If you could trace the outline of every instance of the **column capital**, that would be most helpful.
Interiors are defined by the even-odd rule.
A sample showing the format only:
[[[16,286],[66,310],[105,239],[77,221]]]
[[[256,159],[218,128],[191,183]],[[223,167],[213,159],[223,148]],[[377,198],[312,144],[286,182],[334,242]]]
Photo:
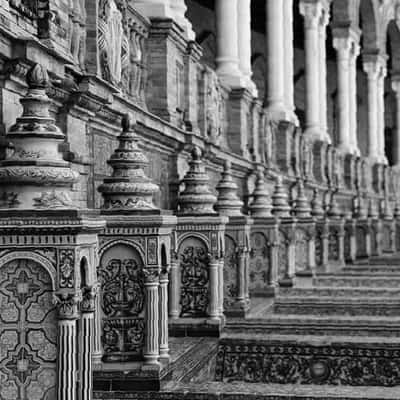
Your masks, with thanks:
[[[76,320],[78,317],[78,305],[81,299],[77,294],[71,293],[59,292],[54,293],[53,301],[56,306],[58,313],[59,320]]]
[[[323,13],[323,9],[321,1],[315,1],[301,0],[299,5],[299,9],[300,13],[304,18],[304,25],[305,29],[318,29],[321,19]]]

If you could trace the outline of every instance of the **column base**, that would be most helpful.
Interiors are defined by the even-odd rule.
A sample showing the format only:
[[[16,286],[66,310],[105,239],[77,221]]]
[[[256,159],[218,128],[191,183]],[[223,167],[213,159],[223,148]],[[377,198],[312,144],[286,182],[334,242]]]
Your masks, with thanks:
[[[304,136],[312,140],[316,140],[330,143],[331,141],[329,137],[327,141],[326,133],[321,128],[316,126],[312,126],[305,129],[304,134]]]
[[[297,126],[298,126],[298,119],[294,112],[288,109],[283,105],[277,104],[273,105],[270,105],[265,108],[265,110],[268,114],[269,118],[274,121],[287,121],[292,123]]]
[[[232,71],[233,72],[218,71],[217,69],[217,74],[222,85],[227,86],[232,89],[235,88],[246,88],[248,83],[244,77],[240,74],[240,71],[236,72]]]
[[[135,2],[135,9],[140,13],[148,17],[159,18],[173,19],[174,15],[170,7],[164,4],[150,4],[146,1],[142,0],[143,1],[139,1]]]

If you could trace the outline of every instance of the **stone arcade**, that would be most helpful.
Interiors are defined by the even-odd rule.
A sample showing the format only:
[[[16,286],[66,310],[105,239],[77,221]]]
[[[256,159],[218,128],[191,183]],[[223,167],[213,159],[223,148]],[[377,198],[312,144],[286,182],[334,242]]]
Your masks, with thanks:
[[[183,399],[399,399],[400,383],[400,0],[0,0],[0,400]]]

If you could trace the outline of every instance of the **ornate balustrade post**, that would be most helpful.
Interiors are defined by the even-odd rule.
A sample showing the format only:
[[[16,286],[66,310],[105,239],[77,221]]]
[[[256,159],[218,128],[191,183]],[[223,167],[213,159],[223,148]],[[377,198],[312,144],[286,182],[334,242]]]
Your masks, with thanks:
[[[211,193],[208,187],[209,180],[201,159],[202,153],[198,147],[193,147],[189,164],[189,169],[182,181],[185,189],[179,194],[177,211],[178,221],[176,232],[176,252],[178,256],[179,268],[179,317],[170,321],[170,333],[175,334],[198,334],[199,331],[219,333],[224,321],[222,303],[223,273],[221,260],[224,250],[224,241],[225,225],[228,221],[227,217],[218,215],[212,208],[217,199]],[[191,322],[186,321],[190,318]]]
[[[278,285],[278,259],[279,243],[278,239],[279,219],[271,214],[272,208],[271,197],[266,185],[263,171],[258,171],[255,189],[252,195],[253,199],[249,206],[249,211],[254,222],[251,227],[250,244],[250,253],[248,277],[249,281],[249,292],[251,297],[259,296],[261,297],[274,296]]]
[[[296,236],[297,218],[291,216],[291,208],[288,202],[288,198],[287,189],[283,186],[282,178],[278,175],[276,182],[273,195],[272,196],[272,214],[277,217],[279,217],[280,222],[278,235],[279,239],[279,254],[278,258],[279,262],[278,270],[279,284],[282,286],[292,286],[296,268]]]
[[[122,119],[122,132],[118,138],[118,146],[108,161],[113,171],[111,176],[105,179],[98,189],[102,194],[104,201],[101,212],[106,221],[106,227],[100,238],[100,261],[98,271],[100,286],[101,306],[101,334],[103,349],[103,364],[94,373],[94,388],[114,385],[115,379],[122,389],[133,382],[149,381],[154,387],[159,387],[161,369],[168,361],[168,267],[171,263],[171,234],[177,219],[169,213],[159,209],[153,204],[153,195],[159,188],[145,174],[143,169],[148,163],[147,157],[143,154],[139,146],[140,139],[135,130],[137,128],[129,114]],[[130,371],[129,381],[122,378],[122,371],[110,363],[137,362],[139,366]]]
[[[88,212],[79,209],[73,200],[72,185],[77,182],[78,176],[59,150],[60,143],[65,143],[65,137],[49,111],[51,102],[46,93],[49,86],[49,78],[45,68],[36,63],[27,74],[28,91],[21,99],[23,112],[6,134],[6,140],[14,143],[14,151],[5,153],[5,158],[0,161],[0,194],[2,199],[10,199],[0,203],[0,235],[7,240],[0,245],[2,255],[6,254],[7,261],[3,258],[2,263],[15,263],[22,273],[13,272],[16,277],[15,285],[24,287],[30,305],[17,321],[20,332],[15,344],[20,351],[17,361],[25,363],[34,351],[30,344],[40,346],[40,357],[35,359],[35,376],[42,377],[25,384],[10,369],[7,373],[11,381],[17,382],[19,393],[28,393],[33,383],[36,393],[45,393],[48,398],[63,400],[75,400],[79,393],[82,399],[89,399],[91,395],[90,385],[92,348],[88,342],[91,337],[86,328],[91,325],[91,316],[83,314],[81,324],[77,324],[81,286],[95,286],[95,254],[98,244],[97,234],[104,228],[105,222],[99,219],[95,212]],[[27,337],[34,331],[47,333],[38,336],[29,344],[18,338]],[[13,362],[11,354],[4,357],[3,362]],[[2,329],[14,329],[15,325],[9,327],[2,320]],[[29,327],[23,322],[32,317]],[[37,319],[38,311],[46,317]],[[58,321],[55,315],[55,307],[58,312]],[[55,293],[54,303],[50,293]],[[85,375],[79,376],[81,369]],[[4,372],[0,366],[0,375]],[[82,327],[83,332],[77,330]]]
[[[225,314],[229,316],[245,316],[249,308],[248,278],[248,272],[247,267],[248,263],[250,239],[250,229],[253,221],[242,213],[243,202],[238,198],[237,193],[238,188],[232,177],[231,163],[227,161],[224,166],[222,177],[216,188],[218,192],[218,198],[215,208],[220,215],[228,216],[229,220],[225,229],[225,238],[224,271],[221,270],[222,295],[221,304],[225,310]]]
[[[170,319],[175,319],[179,318],[180,310],[179,312],[180,289],[180,282],[179,263],[177,254],[174,254],[171,261],[169,285],[169,315]]]
[[[61,292],[56,294],[56,301],[58,313],[58,396],[59,400],[75,400],[77,392],[78,364],[77,366],[77,330],[78,308],[78,297],[72,293]]]

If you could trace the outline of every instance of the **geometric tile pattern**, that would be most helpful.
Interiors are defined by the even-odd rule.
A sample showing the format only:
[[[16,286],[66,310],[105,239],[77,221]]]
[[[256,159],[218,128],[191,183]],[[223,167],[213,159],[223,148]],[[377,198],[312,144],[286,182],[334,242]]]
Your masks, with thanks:
[[[24,259],[16,259],[0,267],[0,400],[51,400],[56,399],[56,390],[57,325],[55,309],[52,300],[52,286],[50,277],[46,270],[35,261]]]

